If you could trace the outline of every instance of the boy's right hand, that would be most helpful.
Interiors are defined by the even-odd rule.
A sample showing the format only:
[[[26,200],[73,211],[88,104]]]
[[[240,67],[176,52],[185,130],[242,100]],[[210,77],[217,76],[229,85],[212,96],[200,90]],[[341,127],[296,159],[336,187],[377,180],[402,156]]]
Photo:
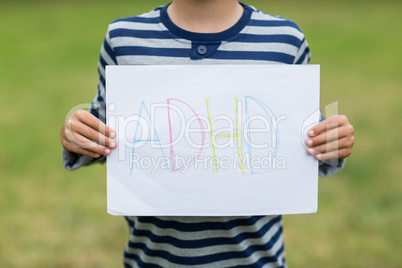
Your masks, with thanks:
[[[78,110],[65,121],[61,129],[60,133],[61,145],[67,150],[79,154],[97,158],[103,155],[107,156],[111,154],[111,149],[117,148],[117,144],[115,140],[116,134],[115,132],[96,117],[87,111],[83,110]]]

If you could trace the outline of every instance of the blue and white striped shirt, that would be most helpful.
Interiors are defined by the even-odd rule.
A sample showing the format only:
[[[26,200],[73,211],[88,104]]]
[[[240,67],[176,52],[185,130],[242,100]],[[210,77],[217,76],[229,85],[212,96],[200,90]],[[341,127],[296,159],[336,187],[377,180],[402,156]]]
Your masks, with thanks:
[[[89,111],[105,122],[105,65],[173,64],[307,64],[310,58],[309,48],[302,32],[294,22],[282,18],[269,15],[243,4],[244,12],[240,20],[229,29],[219,33],[208,34],[188,32],[178,27],[169,19],[166,6],[159,7],[146,14],[117,20],[110,24],[102,47],[98,68],[100,79],[97,94]],[[286,267],[282,228],[282,219],[280,215],[268,216],[233,217],[126,217],[130,231],[130,238],[125,248],[124,257],[125,267],[185,267],[189,266],[206,267]],[[104,157],[96,160],[64,151],[63,158],[66,168],[73,169],[95,162],[103,161]],[[325,176],[333,173],[342,168],[320,165],[320,174]]]

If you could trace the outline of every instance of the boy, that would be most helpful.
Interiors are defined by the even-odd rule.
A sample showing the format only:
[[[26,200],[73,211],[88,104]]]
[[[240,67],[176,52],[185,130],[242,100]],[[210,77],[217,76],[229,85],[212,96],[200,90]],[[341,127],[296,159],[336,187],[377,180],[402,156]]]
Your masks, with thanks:
[[[66,169],[75,169],[81,166],[103,161],[117,145],[115,141],[116,133],[104,124],[105,120],[105,66],[116,64],[288,64],[307,64],[311,55],[304,36],[296,24],[285,19],[268,15],[235,0],[175,0],[169,5],[157,8],[146,14],[118,20],[110,24],[102,48],[98,67],[100,78],[97,95],[89,112],[80,110],[67,119],[61,130],[61,142],[63,146],[63,161]],[[282,229],[282,219],[280,215],[266,216],[234,217],[126,217],[130,231],[130,237],[124,252],[124,267],[172,267],[197,265],[201,267],[286,267]],[[350,155],[354,141],[353,128],[345,116],[335,116],[323,121],[311,129],[308,133],[310,137],[306,142],[308,153],[319,160],[341,159],[336,167],[320,161],[320,176],[329,176],[342,168],[344,163],[343,159]]]

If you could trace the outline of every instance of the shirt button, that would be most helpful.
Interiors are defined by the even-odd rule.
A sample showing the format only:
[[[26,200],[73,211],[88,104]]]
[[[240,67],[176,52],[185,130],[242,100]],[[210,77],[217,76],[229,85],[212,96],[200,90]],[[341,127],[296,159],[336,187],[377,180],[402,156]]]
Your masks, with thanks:
[[[203,45],[200,45],[197,49],[198,54],[201,55],[205,55],[207,52],[207,47]]]

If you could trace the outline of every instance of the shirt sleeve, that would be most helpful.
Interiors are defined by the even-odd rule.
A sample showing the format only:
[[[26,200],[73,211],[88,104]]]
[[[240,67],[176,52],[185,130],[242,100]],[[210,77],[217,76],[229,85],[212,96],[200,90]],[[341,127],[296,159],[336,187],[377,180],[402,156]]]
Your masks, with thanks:
[[[346,161],[346,159],[331,159],[327,160],[323,160],[325,161],[320,160],[319,163],[319,175],[322,177],[327,177],[332,175],[336,173],[341,170],[344,166]]]
[[[295,57],[293,64],[307,64],[310,62],[311,54],[307,40],[304,38],[303,38],[300,46]]]
[[[95,97],[92,102],[90,107],[89,112],[98,118],[103,122],[106,123],[106,108],[105,73],[105,69],[107,65],[117,65],[115,54],[111,43],[110,36],[110,25],[103,43],[101,47],[100,56],[98,64],[98,69],[99,79],[97,92]],[[74,170],[80,168],[78,167],[89,165],[95,163],[101,163],[105,162],[106,158],[104,155],[99,158],[94,158],[82,155],[67,151],[63,147],[62,152],[62,159],[64,167],[69,170]]]

